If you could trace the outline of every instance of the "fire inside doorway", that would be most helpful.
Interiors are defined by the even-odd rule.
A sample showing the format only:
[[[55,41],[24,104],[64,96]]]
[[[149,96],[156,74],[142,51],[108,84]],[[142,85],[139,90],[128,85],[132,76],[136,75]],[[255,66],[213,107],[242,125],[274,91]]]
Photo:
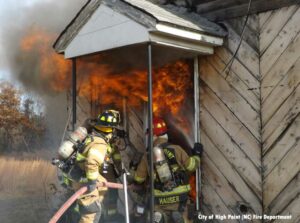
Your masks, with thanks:
[[[147,80],[148,76],[147,69],[147,48],[143,45],[139,46],[133,46],[93,55],[82,57],[76,59],[76,126],[81,125],[87,117],[96,117],[102,111],[106,109],[112,108],[123,112],[122,117],[122,122],[128,133],[130,141],[133,145],[133,148],[128,149],[122,153],[127,169],[131,160],[133,160],[137,153],[142,155],[146,150],[148,146],[148,139],[145,134],[148,128],[148,97]],[[194,54],[174,49],[163,47],[153,46],[152,56],[153,58],[153,88],[152,92],[153,102],[153,116],[162,118],[167,121],[168,129],[168,135],[171,142],[182,146],[189,155],[195,141],[195,107],[199,109],[199,103],[194,101],[194,71],[198,68],[194,60]],[[193,182],[193,196],[196,197],[195,186],[195,182]],[[132,55],[128,56],[128,52],[136,52]],[[117,198],[111,195],[112,199]]]
[[[84,7],[62,33],[54,45],[56,52],[63,53],[66,59],[72,59],[72,129],[81,124],[85,117],[95,116],[99,111],[108,107],[123,108],[124,124],[128,130],[130,139],[136,148],[142,152],[146,149],[153,151],[153,134],[151,130],[145,138],[146,129],[152,129],[152,122],[154,115],[164,117],[168,122],[172,140],[188,150],[194,142],[199,142],[199,80],[198,55],[212,55],[216,46],[221,46],[226,32],[219,26],[196,15],[188,15],[172,8],[167,9],[146,1],[128,0],[124,1],[91,1]],[[149,152],[150,188],[150,221],[153,222],[154,199],[153,192],[153,153]],[[201,190],[200,169],[196,175],[198,199]],[[199,198],[195,209],[199,210]],[[129,222],[127,216],[125,222]]]
[[[84,119],[91,116],[96,117],[100,111],[110,108],[114,108],[122,111],[124,98],[128,107],[137,113],[140,121],[146,125],[140,127],[147,128],[146,123],[147,111],[146,106],[148,99],[147,84],[147,50],[145,46],[134,46],[84,57],[76,59],[77,67],[77,108],[76,125],[82,123]],[[194,123],[194,60],[193,55],[171,49],[154,46],[153,51],[153,115],[166,118],[171,130],[174,140],[180,139],[181,144],[192,146],[194,139],[193,127]],[[174,135],[178,130],[183,133],[183,137],[178,137]],[[144,133],[137,130],[139,135]],[[133,55],[128,52],[134,52]],[[145,137],[141,135],[142,140]],[[177,131],[173,131],[174,127]],[[138,143],[137,146],[142,146]]]

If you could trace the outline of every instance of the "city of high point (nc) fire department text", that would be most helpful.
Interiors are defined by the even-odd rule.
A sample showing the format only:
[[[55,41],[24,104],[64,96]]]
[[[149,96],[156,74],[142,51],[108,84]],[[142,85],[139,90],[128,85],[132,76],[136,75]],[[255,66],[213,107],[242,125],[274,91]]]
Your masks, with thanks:
[[[291,220],[293,216],[289,215],[263,215],[251,214],[235,215],[227,214],[229,215],[221,214],[214,214],[208,215],[198,214],[198,219],[200,220],[204,220],[204,221],[213,219],[222,221],[225,220],[257,220],[261,219],[268,220]]]

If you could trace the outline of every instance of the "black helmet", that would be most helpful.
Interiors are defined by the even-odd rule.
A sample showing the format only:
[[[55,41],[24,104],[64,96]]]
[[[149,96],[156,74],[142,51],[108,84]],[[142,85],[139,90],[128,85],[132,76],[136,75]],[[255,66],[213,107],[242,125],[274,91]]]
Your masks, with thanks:
[[[110,133],[114,130],[112,129],[118,127],[121,121],[120,118],[120,114],[118,111],[114,110],[105,110],[104,112],[100,114],[97,118],[97,122],[94,127],[98,130],[105,133]]]

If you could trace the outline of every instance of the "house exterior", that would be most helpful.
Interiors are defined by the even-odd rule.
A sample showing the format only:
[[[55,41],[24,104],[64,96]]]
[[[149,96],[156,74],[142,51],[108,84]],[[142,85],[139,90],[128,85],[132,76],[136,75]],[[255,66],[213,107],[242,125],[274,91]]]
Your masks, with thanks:
[[[67,59],[116,47],[145,42],[150,36],[150,40],[171,44],[179,44],[189,50],[193,49],[198,56],[200,80],[200,111],[201,141],[204,146],[203,165],[203,185],[202,189],[204,205],[203,210],[205,215],[218,214],[227,216],[247,214],[257,215],[257,219],[252,219],[251,222],[263,222],[259,217],[264,214],[268,215],[293,216],[290,220],[275,220],[271,222],[300,222],[300,168],[299,147],[300,81],[300,24],[300,16],[299,1],[229,1],[212,0],[204,1],[176,1],[183,6],[190,6],[199,17],[188,18],[178,12],[176,21],[172,20],[167,22],[168,25],[176,23],[174,27],[201,35],[207,38],[188,41],[188,37],[176,36],[179,32],[162,35],[163,30],[157,30],[157,24],[166,24],[165,18],[161,13],[156,14],[146,7],[142,7],[140,2],[148,2],[133,0],[116,1],[111,5],[107,4],[108,9],[101,8],[102,2],[94,0],[88,2],[57,40],[53,48],[59,53],[64,53]],[[117,45],[99,46],[93,42],[85,49],[86,43],[79,39],[80,33],[92,27],[93,16],[101,10],[111,10],[110,13],[117,13],[129,19],[129,25],[135,26],[136,39],[123,39]],[[131,138],[139,145],[143,145],[143,112],[129,109],[128,116]],[[87,99],[77,99],[77,118],[82,120],[88,116],[93,115],[93,107]],[[240,219],[232,219],[227,222],[244,222]],[[165,6],[156,6],[162,11],[166,11]],[[208,18],[203,22],[200,17]],[[101,32],[97,38],[101,38]],[[216,222],[222,222],[220,218]]]

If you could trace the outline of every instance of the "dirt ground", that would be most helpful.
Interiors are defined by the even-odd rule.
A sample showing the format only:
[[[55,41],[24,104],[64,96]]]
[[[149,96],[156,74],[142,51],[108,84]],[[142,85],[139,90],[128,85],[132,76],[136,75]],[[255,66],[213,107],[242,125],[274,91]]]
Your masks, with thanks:
[[[32,196],[18,198],[8,197],[1,196],[0,201],[0,223],[35,223],[48,222],[50,214],[53,210],[45,200],[43,197],[30,197]]]

